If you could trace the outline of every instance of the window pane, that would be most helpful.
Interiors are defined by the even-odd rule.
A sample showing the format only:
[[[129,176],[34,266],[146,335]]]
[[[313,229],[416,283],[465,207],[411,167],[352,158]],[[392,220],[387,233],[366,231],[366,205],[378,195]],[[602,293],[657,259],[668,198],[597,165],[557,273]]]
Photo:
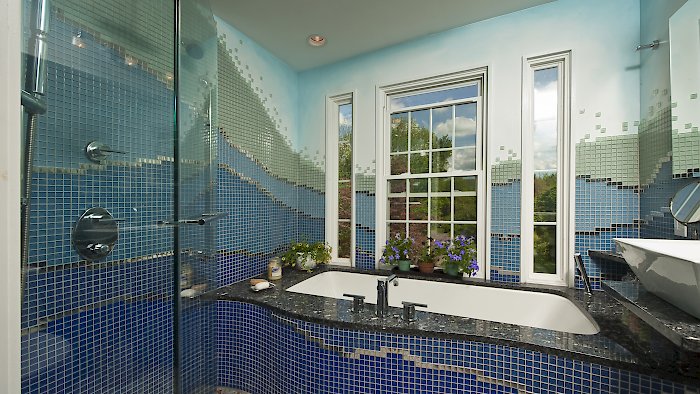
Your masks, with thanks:
[[[463,197],[454,197],[454,221],[477,221],[477,196],[472,197],[470,196],[466,197],[462,196]]]
[[[424,195],[427,196],[428,188],[428,179],[411,179],[410,182],[410,192],[411,194],[415,194],[419,193]]]
[[[411,132],[411,150],[425,150],[429,149],[429,130],[430,110],[422,110],[420,111],[411,112],[410,116]]]
[[[463,235],[467,237],[474,237],[475,241],[476,240],[477,232],[477,226],[474,224],[455,224],[454,227],[454,235],[455,237],[461,235]]]
[[[557,183],[558,153],[558,66],[534,71],[533,114],[533,121],[534,131],[533,135],[534,169],[534,222],[557,222]],[[539,269],[549,269],[549,262],[538,264],[546,264]],[[543,229],[540,229],[540,237],[544,236]],[[553,255],[553,264],[556,262],[556,255]],[[550,269],[556,270],[555,264]],[[537,267],[538,261],[536,257],[535,262]],[[536,270],[535,272],[549,272]],[[551,250],[556,250],[554,245]],[[550,229],[546,231],[556,231]],[[541,261],[545,261],[542,256]]]
[[[428,173],[429,167],[429,158],[428,153],[424,152],[419,153],[414,153],[410,154],[411,161],[410,162],[410,169],[412,174],[421,174]]]
[[[456,106],[455,113],[455,147],[476,146],[476,116],[477,103],[469,103]]]
[[[405,223],[390,223],[387,227],[387,239],[390,238],[395,237],[398,233],[399,237],[404,237],[406,233],[405,229],[406,227]]]
[[[533,139],[534,145],[534,170],[557,170],[558,115],[558,67],[548,68],[534,71],[533,113],[534,129]]]
[[[391,152],[403,152],[408,151],[408,113],[400,113],[391,115]]]
[[[406,200],[405,196],[400,198],[389,198],[388,207],[388,218],[391,220],[406,220]]]
[[[449,197],[432,197],[431,200],[431,220],[440,221],[451,221],[451,203]]]
[[[455,157],[454,160],[454,170],[470,171],[476,169],[476,148],[467,148],[465,149],[455,149],[454,152]]]
[[[456,192],[472,192],[476,191],[477,183],[477,179],[474,175],[470,177],[454,177],[454,187]]]
[[[476,97],[479,93],[477,84],[472,84],[472,85],[450,88],[433,92],[429,92],[410,95],[406,95],[401,97],[394,97],[391,101],[391,110],[396,111],[407,107],[437,103],[461,99]]]
[[[351,244],[351,229],[350,222],[338,222],[338,258],[350,258]]]
[[[402,180],[390,180],[389,183],[389,189],[390,193],[394,194],[395,193],[405,193],[406,191],[406,180],[400,179]]]
[[[432,126],[433,140],[432,144],[433,149],[440,148],[451,148],[453,144],[453,110],[454,106],[450,106],[446,107],[441,107],[432,109]]]
[[[447,177],[445,178],[432,178],[431,181],[431,191],[432,193],[443,192],[450,192],[451,190],[451,178]]]
[[[411,197],[409,201],[409,220],[428,220],[428,201],[427,197]]]
[[[352,191],[350,182],[339,182],[338,187],[338,219],[350,219],[351,215],[352,197]]]
[[[556,274],[556,226],[548,225],[536,225],[534,228],[534,272],[539,273]]]
[[[556,172],[535,171],[534,178],[534,222],[556,222],[557,218],[557,176]]]
[[[408,154],[400,154],[398,155],[392,155],[390,159],[390,167],[391,175],[396,175],[403,174],[408,172]]]
[[[433,223],[430,227],[431,232],[430,235],[433,240],[438,240],[442,241],[451,239],[451,224],[447,223],[436,223],[438,224]]]
[[[450,169],[451,165],[451,161],[452,151],[448,150],[449,151],[444,151],[432,152],[432,172],[435,173],[446,172]]]
[[[352,104],[339,105],[339,135],[338,158],[338,172],[339,180],[351,180],[352,166]]]
[[[413,238],[415,243],[419,245],[427,241],[428,235],[428,225],[424,223],[409,223],[409,237]]]

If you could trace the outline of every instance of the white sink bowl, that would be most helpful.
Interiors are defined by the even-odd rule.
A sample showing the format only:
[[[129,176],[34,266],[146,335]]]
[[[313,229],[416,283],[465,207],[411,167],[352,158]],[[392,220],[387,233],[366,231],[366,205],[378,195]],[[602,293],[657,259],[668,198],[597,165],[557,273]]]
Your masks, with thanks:
[[[690,240],[640,239],[616,239],[615,241],[623,257],[646,289],[686,312],[700,319],[700,241]]]

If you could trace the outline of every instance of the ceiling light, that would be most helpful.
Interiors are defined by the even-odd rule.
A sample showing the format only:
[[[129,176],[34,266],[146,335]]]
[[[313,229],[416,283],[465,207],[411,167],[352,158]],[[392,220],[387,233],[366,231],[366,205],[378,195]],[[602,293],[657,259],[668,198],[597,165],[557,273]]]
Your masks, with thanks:
[[[312,46],[316,47],[320,47],[326,44],[326,39],[323,35],[313,34],[308,37],[308,43]]]
[[[82,37],[82,31],[78,31],[78,32],[72,39],[72,45],[73,45],[79,48],[85,48],[86,46],[86,44]]]
[[[136,61],[132,56],[126,55],[125,58],[125,64],[127,64],[129,66],[133,66],[136,62]]]

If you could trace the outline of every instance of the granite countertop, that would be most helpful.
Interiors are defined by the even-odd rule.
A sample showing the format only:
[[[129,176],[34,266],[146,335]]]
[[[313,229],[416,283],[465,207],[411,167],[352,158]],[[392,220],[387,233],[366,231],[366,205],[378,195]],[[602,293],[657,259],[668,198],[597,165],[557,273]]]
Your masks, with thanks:
[[[700,386],[700,354],[681,349],[640,318],[604,292],[597,291],[590,295],[581,290],[546,286],[489,282],[485,280],[453,278],[442,274],[396,273],[400,277],[542,292],[557,294],[570,299],[580,308],[591,315],[600,327],[600,333],[593,335],[582,335],[516,325],[417,311],[417,322],[406,322],[400,319],[401,309],[391,307],[389,316],[383,319],[376,318],[373,304],[367,304],[361,313],[351,313],[352,300],[328,298],[284,291],[289,287],[314,275],[327,270],[353,271],[377,275],[388,275],[389,271],[361,271],[336,267],[323,267],[311,273],[285,268],[282,280],[273,282],[277,286],[258,292],[252,291],[248,280],[215,290],[203,295],[204,299],[238,301],[260,305],[286,316],[340,328],[367,331],[379,331],[407,335],[425,336],[486,342],[528,349],[638,372],[693,385]]]
[[[693,352],[700,352],[700,320],[688,314],[646,290],[639,281],[602,281],[603,288],[609,292],[624,305],[676,345],[685,350]]]

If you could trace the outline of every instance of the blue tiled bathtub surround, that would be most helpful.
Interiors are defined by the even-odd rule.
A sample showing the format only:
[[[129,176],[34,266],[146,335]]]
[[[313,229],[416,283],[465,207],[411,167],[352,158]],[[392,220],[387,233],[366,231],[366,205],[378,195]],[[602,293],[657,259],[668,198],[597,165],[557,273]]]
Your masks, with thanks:
[[[286,392],[315,393],[366,392],[400,393],[409,392],[438,393],[480,393],[485,392],[508,393],[525,392],[540,393],[561,392],[582,393],[586,392],[653,393],[698,393],[697,388],[637,373],[597,364],[575,360],[516,347],[464,340],[425,337],[337,328],[292,318],[257,305],[230,301],[218,301],[217,306],[217,346],[219,358],[219,385],[257,393],[282,393]]]
[[[553,292],[570,299],[590,314],[600,326],[601,332],[593,335],[578,335],[509,324],[420,312],[418,321],[411,323],[391,318],[379,320],[373,318],[374,305],[368,305],[365,311],[359,314],[351,313],[351,301],[342,299],[332,299],[296,293],[288,293],[283,290],[314,274],[291,270],[286,270],[282,279],[274,289],[258,293],[251,292],[247,282],[241,282],[208,294],[206,298],[255,304],[287,318],[320,324],[329,328],[359,332],[378,332],[406,337],[414,336],[448,340],[485,343],[529,350],[578,362],[603,365],[609,368],[623,370],[696,385],[700,383],[700,356],[695,353],[682,351],[651,327],[603,292],[597,292],[591,297],[579,290],[526,285],[502,284],[469,279],[465,285],[513,288],[523,291],[538,291]],[[413,278],[453,282],[459,280],[440,275],[406,274],[399,275]],[[218,352],[220,356],[228,351],[221,348],[222,335],[219,331]],[[400,309],[392,308],[391,316],[400,314]],[[383,275],[389,271],[376,271],[371,273]],[[219,319],[227,320],[225,315],[219,314]]]

